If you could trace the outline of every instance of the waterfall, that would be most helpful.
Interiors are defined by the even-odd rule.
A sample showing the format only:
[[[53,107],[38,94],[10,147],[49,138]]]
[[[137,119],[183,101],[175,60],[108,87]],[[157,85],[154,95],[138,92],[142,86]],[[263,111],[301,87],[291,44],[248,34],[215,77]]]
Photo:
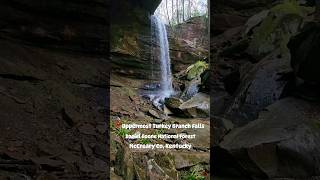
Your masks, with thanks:
[[[155,100],[159,101],[163,100],[173,94],[172,79],[171,67],[169,51],[169,46],[166,28],[165,24],[163,24],[159,18],[153,15],[152,17],[151,15],[151,24],[155,24],[154,34],[155,32],[156,43],[160,48],[160,53],[159,57],[160,63],[160,90],[157,95],[159,97]]]

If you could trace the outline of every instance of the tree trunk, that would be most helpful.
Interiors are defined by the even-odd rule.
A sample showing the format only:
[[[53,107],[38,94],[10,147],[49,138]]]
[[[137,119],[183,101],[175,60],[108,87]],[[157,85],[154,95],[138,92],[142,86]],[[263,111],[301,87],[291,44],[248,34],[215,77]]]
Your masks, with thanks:
[[[188,5],[188,9],[189,13],[188,11],[189,16],[188,14],[189,17],[187,18],[191,18],[191,0],[189,0]]]
[[[186,1],[182,0],[182,19],[184,23],[185,19],[185,10],[184,6],[185,2]]]
[[[169,25],[171,27],[170,19],[168,9],[168,0],[166,0],[166,12]]]
[[[176,0],[176,10],[177,20],[177,24],[179,24],[179,0]]]
[[[172,18],[171,19],[173,23],[174,21],[174,0],[171,0],[171,12]]]

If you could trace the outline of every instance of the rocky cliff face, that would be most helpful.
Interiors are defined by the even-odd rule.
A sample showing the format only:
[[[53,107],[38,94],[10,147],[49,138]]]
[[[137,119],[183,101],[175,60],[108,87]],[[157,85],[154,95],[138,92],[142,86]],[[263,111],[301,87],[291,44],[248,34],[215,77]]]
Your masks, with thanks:
[[[108,173],[108,164],[106,151],[107,147],[107,131],[106,116],[108,111],[107,102],[109,61],[107,57],[108,51],[108,19],[109,5],[108,1],[93,0],[73,1],[56,1],[25,0],[21,1],[0,1],[0,108],[1,129],[0,142],[0,179],[105,179]]]
[[[1,20],[0,24],[1,28],[1,37],[8,39],[18,39],[26,43],[30,44],[59,49],[93,53],[104,54],[108,53],[108,25],[107,27],[108,22],[107,18],[109,5],[107,1],[102,1],[98,0],[77,2],[73,1],[59,1],[45,2],[38,0],[34,1],[28,0],[22,1],[2,1],[1,12],[0,16]]]
[[[133,3],[129,1],[117,1],[112,5],[113,12],[111,30],[111,55],[113,68],[113,71],[120,74],[137,78],[146,79],[150,78],[152,70],[157,72],[160,69],[152,69],[152,55],[151,53],[152,49],[155,45],[152,40],[151,27],[152,26],[150,17],[160,2],[156,1],[147,5],[142,5],[138,3]],[[195,17],[184,23],[178,25],[173,28],[167,26],[167,28],[169,39],[170,56],[173,66],[172,66],[174,73],[184,70],[191,64],[208,56],[209,42],[207,20],[205,17]],[[116,13],[118,12],[126,12],[124,13]]]
[[[202,60],[208,57],[209,41],[209,27],[208,18],[204,16],[200,16],[198,17],[194,17],[190,19],[185,22],[178,25],[173,28],[168,27],[169,32],[170,54],[171,61],[173,62],[172,70],[176,73],[186,69],[189,65],[194,63],[200,60]]]
[[[153,13],[158,5],[159,5],[160,1],[151,1],[153,2],[146,1],[140,2],[119,0],[121,1],[113,1],[112,5],[110,34],[111,36],[111,50],[112,68],[113,72],[119,73],[124,75],[131,76],[138,78],[145,78],[149,77],[151,69],[151,33],[151,28],[150,17]]]

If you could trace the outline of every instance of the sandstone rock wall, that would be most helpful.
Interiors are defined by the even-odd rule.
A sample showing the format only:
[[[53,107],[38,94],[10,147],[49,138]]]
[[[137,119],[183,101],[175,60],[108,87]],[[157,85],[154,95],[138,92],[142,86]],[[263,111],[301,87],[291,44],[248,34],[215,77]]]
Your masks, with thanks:
[[[172,67],[174,72],[178,72],[186,69],[189,65],[194,63],[200,60],[202,60],[208,57],[209,41],[209,25],[208,18],[204,16],[195,17],[191,18],[185,22],[177,25],[172,28],[168,27],[169,33],[170,53],[170,57],[173,65]]]
[[[80,1],[58,1],[24,0],[22,1],[1,1],[0,22],[1,31],[0,36],[6,39],[17,39],[26,43],[40,46],[66,50],[99,54],[104,54],[108,53],[108,11],[109,5],[108,1],[95,0],[91,1],[86,0]]]
[[[107,102],[108,96],[109,62],[108,57],[109,1],[94,0],[64,1],[60,0],[50,1],[34,0],[10,1],[0,0],[0,113],[1,125],[0,146],[0,179],[106,179],[108,173],[107,148],[107,112],[108,106]]]
[[[118,0],[120,1],[113,1],[112,5],[110,34],[111,42],[111,55],[113,71],[127,76],[132,76],[138,78],[149,78],[151,70],[151,28],[150,17],[154,12],[158,5],[159,5],[160,1],[142,1],[144,2]]]

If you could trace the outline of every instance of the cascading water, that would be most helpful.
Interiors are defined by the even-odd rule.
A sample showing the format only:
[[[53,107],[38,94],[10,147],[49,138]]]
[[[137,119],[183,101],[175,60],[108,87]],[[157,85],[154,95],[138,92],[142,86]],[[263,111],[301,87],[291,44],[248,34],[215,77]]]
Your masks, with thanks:
[[[154,33],[155,40],[155,44],[160,47],[159,51],[160,51],[159,55],[160,67],[160,89],[154,94],[150,96],[153,102],[159,105],[161,101],[162,101],[167,97],[171,96],[174,92],[172,85],[172,79],[171,66],[169,52],[169,46],[166,28],[159,18],[153,15],[152,17],[151,15],[151,25],[154,25],[155,27],[152,32]],[[153,63],[153,65],[157,65],[157,63]]]
[[[159,42],[160,50],[160,56],[161,84],[161,90],[160,92],[163,97],[167,97],[171,95],[173,93],[172,82],[172,77],[170,60],[169,51],[169,46],[166,28],[164,23],[162,23],[160,19],[155,16],[152,16],[153,21],[154,20],[157,30],[158,33],[156,35]]]

